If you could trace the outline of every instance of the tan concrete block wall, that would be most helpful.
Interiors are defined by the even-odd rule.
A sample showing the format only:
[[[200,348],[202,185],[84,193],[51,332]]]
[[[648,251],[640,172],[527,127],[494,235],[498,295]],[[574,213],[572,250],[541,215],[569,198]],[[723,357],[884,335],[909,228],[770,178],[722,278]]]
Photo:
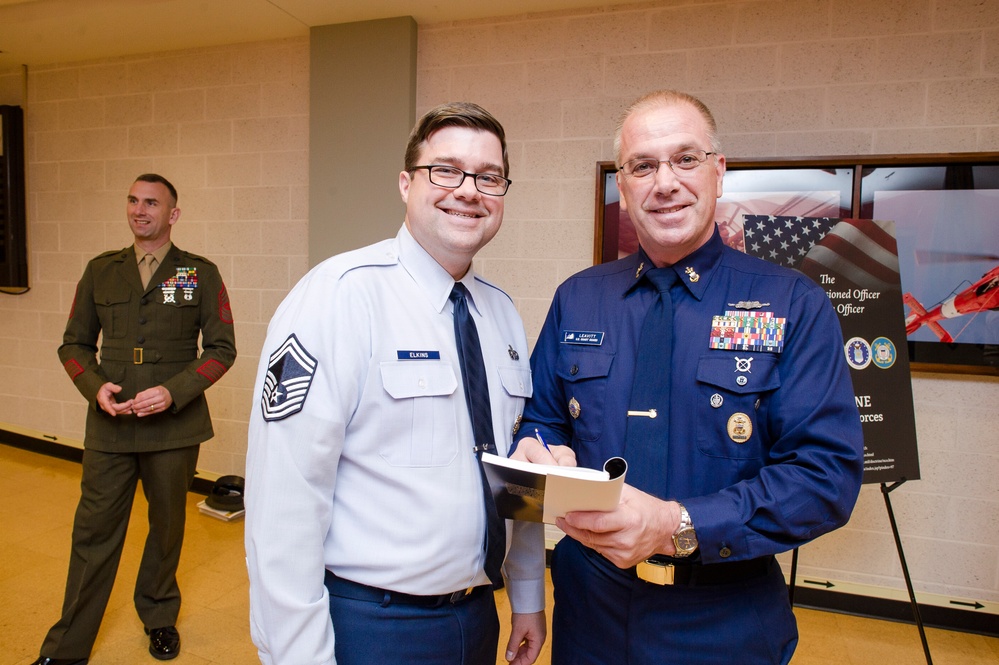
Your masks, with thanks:
[[[160,172],[178,187],[182,214],[173,234],[175,244],[216,261],[226,282],[236,320],[239,355],[236,365],[208,394],[217,436],[202,447],[200,468],[217,473],[243,473],[252,387],[265,326],[278,302],[303,273],[306,262],[308,175],[308,40],[300,39],[33,68],[26,77],[27,98],[22,100],[25,81],[21,72],[0,73],[0,103],[10,99],[26,108],[30,271],[31,291],[25,295],[0,297],[0,371],[10,379],[0,386],[0,421],[70,440],[82,441],[86,406],[60,366],[56,354],[78,279],[88,259],[101,252],[131,243],[125,217],[125,197],[134,177],[143,172]]]
[[[532,339],[537,335],[557,283],[592,263],[595,162],[610,159],[615,118],[632,98],[655,87],[678,87],[702,96],[717,116],[726,155],[749,157],[999,150],[999,0],[662,0],[610,8],[420,26],[418,112],[442,101],[462,98],[480,102],[496,114],[509,132],[513,182],[503,229],[477,261],[477,268],[512,293]],[[80,273],[91,255],[129,243],[123,199],[136,173],[160,171],[180,188],[183,215],[175,236],[178,244],[218,262],[230,290],[240,351],[236,365],[209,394],[218,436],[202,449],[201,467],[219,473],[242,473],[254,375],[267,323],[281,299],[307,269],[308,136],[308,43],[300,39],[34,68],[27,78],[31,293],[0,297],[0,372],[9,379],[0,388],[0,421],[81,440],[86,408],[54,356]],[[999,461],[994,445],[999,379],[921,374],[913,380],[924,479],[898,489],[893,500],[918,591],[999,602],[999,502],[993,489]],[[901,589],[900,572],[879,491],[867,486],[849,526],[802,549],[799,573]],[[0,103],[22,103],[23,75],[0,71]]]
[[[618,114],[632,98],[657,87],[676,87],[698,94],[716,114],[725,152],[730,158],[999,150],[999,0],[672,0],[590,11],[420,26],[418,112],[443,101],[465,98],[484,104],[505,124],[514,162],[503,230],[477,260],[478,267],[514,296],[532,341],[536,338],[557,283],[592,262],[596,161],[611,159],[611,140]],[[994,446],[999,379],[919,374],[913,380],[923,480],[908,483],[893,493],[893,503],[917,592],[999,602],[999,503],[993,479],[999,474],[999,450]],[[827,579],[905,590],[880,488],[867,486],[849,525],[801,549],[798,578]]]

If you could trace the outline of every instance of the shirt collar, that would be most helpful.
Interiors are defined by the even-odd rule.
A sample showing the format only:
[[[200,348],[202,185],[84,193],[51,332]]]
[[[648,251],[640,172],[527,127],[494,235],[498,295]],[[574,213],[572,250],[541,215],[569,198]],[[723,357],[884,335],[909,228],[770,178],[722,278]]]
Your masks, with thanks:
[[[153,252],[146,252],[138,247],[137,245],[133,245],[136,257],[136,263],[141,262],[146,253],[150,253],[156,260],[158,266],[162,264],[166,256],[172,247],[172,241],[168,241]]]
[[[684,258],[670,266],[677,274],[678,279],[697,300],[701,300],[714,273],[721,260],[725,245],[716,226],[709,241]],[[646,280],[641,279],[644,274],[656,267],[641,247],[633,257],[635,264],[634,278],[628,286],[627,291],[634,289],[637,285]]]
[[[397,235],[396,239],[399,249],[399,262],[415,281],[438,313],[443,312],[448,303],[449,297],[455,281],[447,271],[418,243],[404,224]],[[477,310],[476,302],[480,287],[471,266],[461,281],[469,291],[472,306]]]

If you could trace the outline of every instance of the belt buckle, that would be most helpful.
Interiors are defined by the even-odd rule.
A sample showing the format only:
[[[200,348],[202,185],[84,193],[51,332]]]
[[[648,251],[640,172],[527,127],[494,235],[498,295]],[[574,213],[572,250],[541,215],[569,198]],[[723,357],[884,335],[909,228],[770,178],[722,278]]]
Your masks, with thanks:
[[[675,566],[670,563],[660,562],[649,559],[637,564],[636,571],[638,578],[648,583],[654,584],[662,586],[674,584]]]
[[[450,595],[449,602],[450,604],[454,604],[459,602],[463,600],[470,595],[474,591],[475,587],[467,587],[469,588],[457,590]]]
[[[133,347],[133,364],[138,365],[143,364],[143,347]]]

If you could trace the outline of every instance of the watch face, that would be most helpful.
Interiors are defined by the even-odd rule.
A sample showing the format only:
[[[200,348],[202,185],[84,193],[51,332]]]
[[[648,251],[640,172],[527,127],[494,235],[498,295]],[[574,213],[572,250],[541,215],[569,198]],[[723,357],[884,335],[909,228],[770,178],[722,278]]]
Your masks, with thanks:
[[[674,537],[674,543],[679,553],[690,554],[698,547],[698,543],[695,532],[693,528],[688,527],[680,530]]]

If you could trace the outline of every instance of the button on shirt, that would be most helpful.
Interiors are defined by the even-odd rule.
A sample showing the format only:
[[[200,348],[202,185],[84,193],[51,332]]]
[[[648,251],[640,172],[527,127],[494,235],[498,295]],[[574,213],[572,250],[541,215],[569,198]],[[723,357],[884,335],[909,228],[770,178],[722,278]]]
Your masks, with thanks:
[[[450,292],[455,280],[402,228],[396,238],[329,259],[312,270],[291,292],[271,320],[257,378],[248,449],[246,543],[250,577],[252,632],[264,663],[333,662],[333,632],[323,580],[324,567],[354,582],[417,595],[440,594],[489,583],[484,573],[483,535],[485,526],[481,486],[455,344]],[[469,272],[461,282],[467,287],[486,365],[498,455],[506,455],[531,382],[523,324],[508,295]],[[270,357],[292,334],[316,361],[316,371],[301,411],[279,420],[264,421],[260,400]],[[541,525],[507,522],[509,550],[505,568],[513,611],[534,612],[544,609],[544,543]]]
[[[653,493],[661,498],[681,500],[695,524],[703,563],[749,559],[786,551],[846,522],[858,495],[862,473],[862,435],[849,374],[843,358],[841,329],[824,291],[805,276],[753,258],[725,246],[716,230],[711,241],[675,265],[681,285],[670,290],[674,300],[671,416],[665,472]],[[623,454],[628,410],[648,407],[629,404],[641,327],[655,294],[639,277],[653,265],[641,252],[626,259],[590,268],[570,278],[558,289],[532,357],[534,395],[525,411],[523,431],[538,429],[547,442],[570,443],[581,466],[600,468],[607,458]],[[782,352],[711,349],[712,317],[735,309],[737,301],[760,302],[759,310],[786,320]],[[566,343],[569,331],[604,332],[601,345]],[[733,434],[729,422],[742,414],[741,431],[752,431],[747,439]],[[693,282],[687,268],[700,277]]]

